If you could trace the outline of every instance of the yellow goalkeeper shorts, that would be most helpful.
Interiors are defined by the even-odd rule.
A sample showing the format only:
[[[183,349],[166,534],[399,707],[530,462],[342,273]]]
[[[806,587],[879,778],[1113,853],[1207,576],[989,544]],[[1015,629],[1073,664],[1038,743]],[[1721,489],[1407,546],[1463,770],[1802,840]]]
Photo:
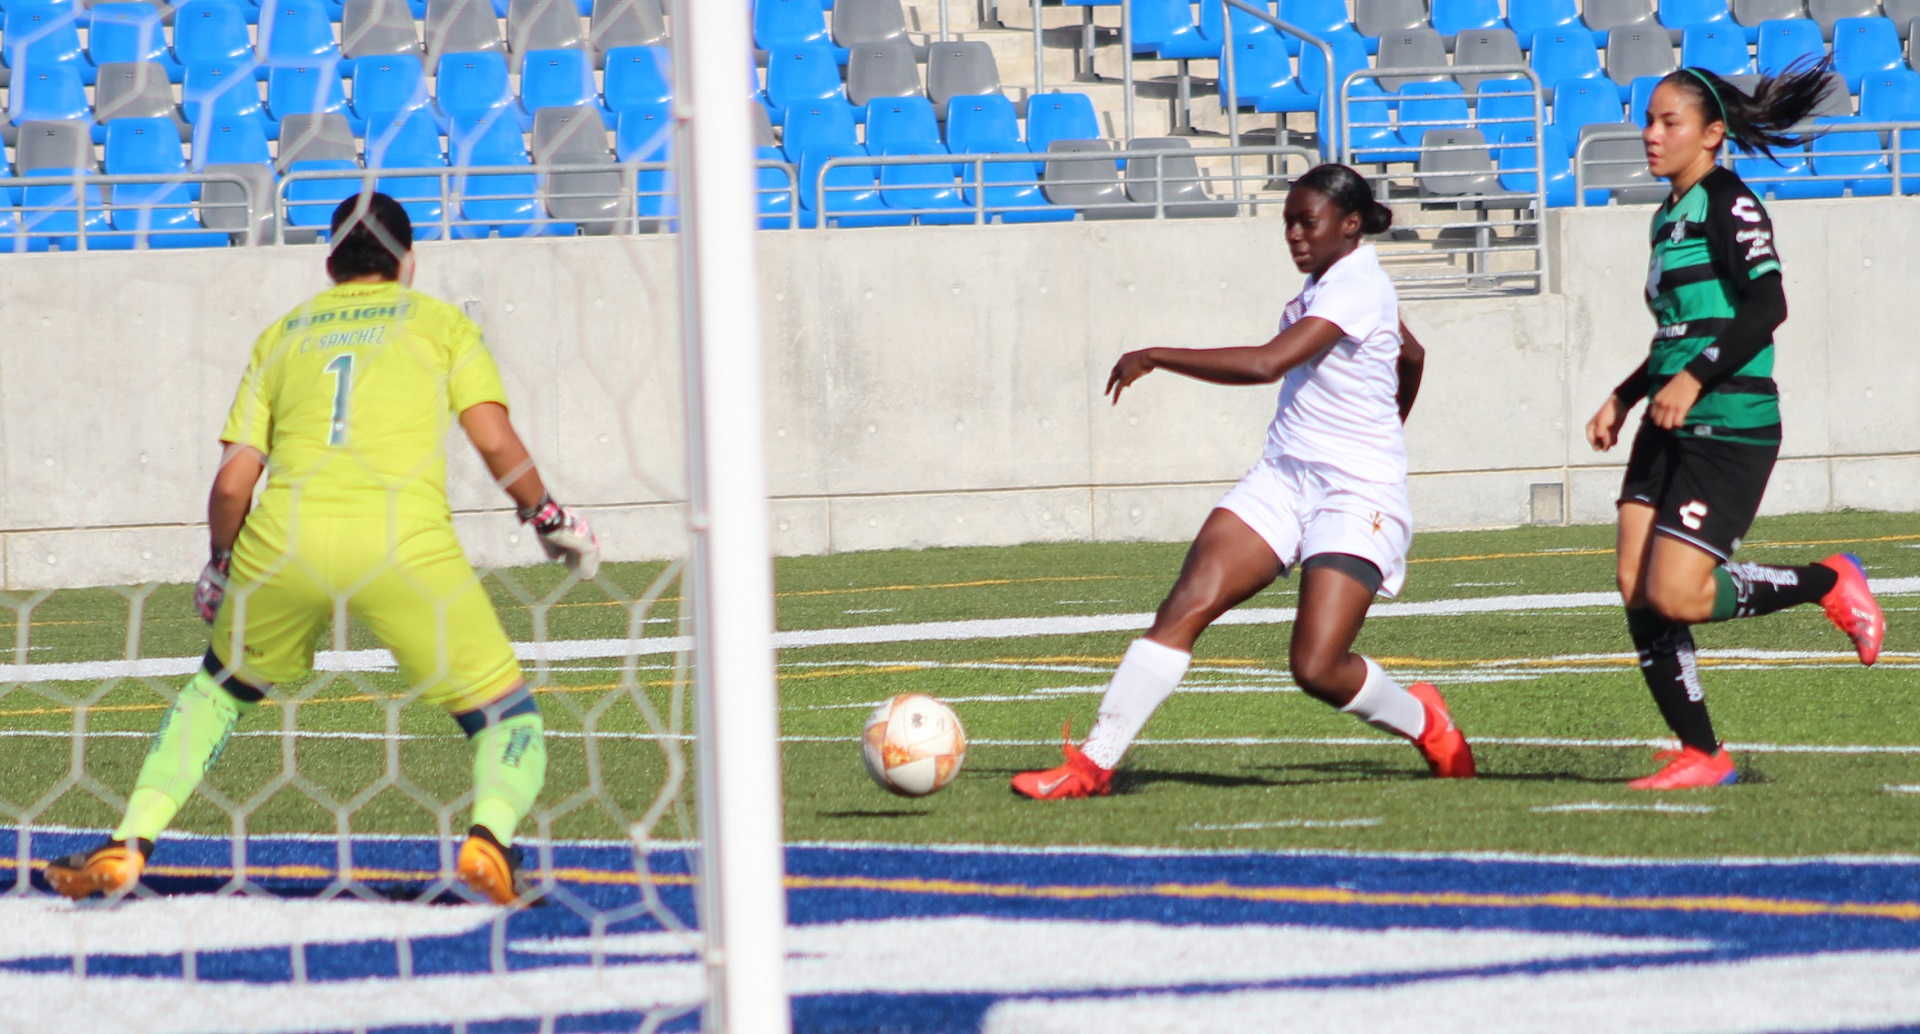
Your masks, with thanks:
[[[392,652],[412,694],[455,713],[488,704],[522,681],[522,673],[499,617],[447,522],[405,518],[277,516],[257,513],[248,518],[234,549],[227,595],[217,614],[210,646],[220,662],[246,682],[262,687],[301,678],[311,670],[315,648],[337,613],[365,625]]]

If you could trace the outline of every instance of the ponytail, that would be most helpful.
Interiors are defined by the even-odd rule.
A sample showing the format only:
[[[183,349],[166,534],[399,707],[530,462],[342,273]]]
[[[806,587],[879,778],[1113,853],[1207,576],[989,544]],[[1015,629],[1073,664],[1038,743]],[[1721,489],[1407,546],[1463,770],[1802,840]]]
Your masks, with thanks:
[[[1717,121],[1725,123],[1727,139],[1748,150],[1772,157],[1773,147],[1801,147],[1810,135],[1790,131],[1813,116],[1827,90],[1833,58],[1830,53],[1814,61],[1809,55],[1798,58],[1777,75],[1761,76],[1750,96],[1711,71],[1690,67],[1668,74],[1664,80],[1686,90],[1701,110],[1707,125]]]
[[[1358,172],[1345,165],[1329,163],[1314,167],[1294,183],[1296,188],[1311,189],[1323,195],[1345,214],[1360,214],[1362,234],[1373,235],[1383,233],[1391,227],[1393,219],[1390,209],[1376,200],[1369,184]]]

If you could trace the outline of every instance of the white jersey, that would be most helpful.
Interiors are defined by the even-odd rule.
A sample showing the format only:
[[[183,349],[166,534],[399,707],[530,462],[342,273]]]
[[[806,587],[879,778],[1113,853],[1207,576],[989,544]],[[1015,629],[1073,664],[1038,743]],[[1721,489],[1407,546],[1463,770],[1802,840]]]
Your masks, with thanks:
[[[1309,316],[1334,323],[1344,335],[1320,356],[1291,370],[1283,379],[1276,415],[1269,429],[1264,456],[1270,460],[1285,458],[1329,466],[1352,478],[1381,483],[1404,482],[1409,467],[1398,409],[1398,361],[1401,343],[1396,289],[1380,265],[1374,245],[1363,242],[1320,276],[1309,279],[1297,297],[1285,308],[1281,330]]]

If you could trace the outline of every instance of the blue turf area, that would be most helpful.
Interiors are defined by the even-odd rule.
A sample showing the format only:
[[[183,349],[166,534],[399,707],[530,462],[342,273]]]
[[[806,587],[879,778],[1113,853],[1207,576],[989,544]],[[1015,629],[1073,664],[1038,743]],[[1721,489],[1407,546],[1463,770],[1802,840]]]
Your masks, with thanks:
[[[1171,853],[802,846],[788,852],[796,1027],[801,1031],[993,1029],[998,1007],[1095,1008],[1138,993],[1189,999],[1200,1013],[1244,995],[1273,992],[1329,995],[1525,975],[1580,981],[1713,963],[1735,986],[1744,967],[1876,950],[1920,973],[1920,861],[1896,860],[1676,864],[1256,853]],[[611,918],[602,982],[677,1009],[673,980],[696,971],[691,952],[619,936],[656,933],[661,924],[642,910],[629,852],[618,845],[554,845],[550,861],[563,875],[556,903],[505,917],[503,976],[494,969],[492,910],[442,897],[434,919],[472,928],[400,941],[351,925],[313,936],[302,953],[283,942],[196,953],[196,979],[298,993],[297,967],[311,984],[396,981],[405,959],[415,978],[560,979],[592,966],[585,941],[595,917]],[[36,874],[36,894],[0,898],[0,920],[41,941],[0,948],[0,994],[24,978],[66,983],[76,971],[71,951],[58,946],[59,920],[99,916],[108,906],[50,903]],[[263,899],[245,905],[267,910],[311,902],[330,882],[337,851],[331,840],[263,837],[249,841],[246,862]],[[424,839],[392,838],[354,841],[351,856],[378,909],[402,910],[432,890],[441,846]],[[232,877],[233,851],[225,840],[178,837],[163,842],[146,884],[167,902],[135,901],[120,908],[167,907],[198,895],[211,906]],[[144,952],[124,938],[112,952],[85,951],[87,985],[119,977],[183,980],[179,949]],[[1155,970],[1104,981],[1097,952],[1081,976],[1033,961],[1086,942],[1120,953],[1136,943]],[[651,859],[663,905],[690,921],[693,899],[685,854],[665,851]],[[1270,937],[1275,945],[1320,939],[1352,959],[1248,959],[1246,937]],[[557,1025],[563,1031],[632,1030],[644,1013],[636,1008],[585,1009]],[[30,846],[38,861],[91,845],[99,834],[38,833]],[[466,1017],[468,1031],[535,1031],[537,1020],[511,1011]],[[17,831],[0,831],[0,891],[16,886]],[[1873,1030],[1920,1022],[1893,1002]],[[694,1029],[698,1015],[681,1011],[664,1029]],[[408,1021],[372,1030],[449,1030]]]

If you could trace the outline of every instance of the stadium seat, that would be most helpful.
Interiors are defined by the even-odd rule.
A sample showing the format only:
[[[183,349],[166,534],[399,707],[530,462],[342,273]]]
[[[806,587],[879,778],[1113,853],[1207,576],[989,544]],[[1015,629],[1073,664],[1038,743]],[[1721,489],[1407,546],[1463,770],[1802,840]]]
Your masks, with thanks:
[[[457,119],[476,125],[490,112],[505,110],[514,112],[517,121],[524,113],[512,88],[506,57],[496,52],[447,54],[440,59],[435,79],[437,109],[443,121],[450,124]]]
[[[670,102],[672,95],[671,55],[667,48],[655,46],[617,48],[606,55],[604,83],[604,96],[606,107],[616,113],[632,107],[660,105]]]
[[[1741,26],[1749,44],[1757,44],[1761,25],[1768,21],[1802,19],[1806,17],[1804,0],[1732,0],[1732,9],[1735,22]]]
[[[915,221],[923,225],[955,225],[976,223],[976,215],[957,184],[953,167],[945,163],[918,163],[880,166],[876,187],[885,208],[911,212]],[[884,153],[889,156],[937,156],[946,154],[947,150],[936,142],[897,143]]]
[[[1903,49],[1894,23],[1883,17],[1840,18],[1834,25],[1832,36],[1833,69],[1846,79],[1850,93],[1858,95],[1866,75],[1899,69],[1904,63]]]
[[[637,46],[664,46],[668,41],[664,14],[660,0],[593,0],[588,30],[588,44],[596,56],[596,64],[603,64],[608,54],[619,48]]]
[[[345,0],[340,26],[340,50],[347,59],[401,55],[412,55],[417,61],[424,52],[411,7],[403,0]],[[347,65],[347,72],[351,75],[353,66]]]
[[[1199,218],[1237,215],[1238,207],[1234,202],[1215,200],[1208,192],[1196,161],[1188,151],[1190,146],[1185,138],[1144,138],[1130,142],[1127,149],[1141,151],[1179,152],[1153,157],[1142,156],[1128,159],[1126,165],[1126,186],[1129,199],[1160,211],[1170,218]]]
[[[572,236],[573,225],[548,218],[539,200],[539,178],[531,170],[532,163],[519,123],[503,110],[495,110],[473,118],[455,118],[449,137],[449,164],[456,168],[527,170],[455,175],[453,189],[460,198],[461,223],[451,228],[454,239],[479,239],[496,234],[501,237]]]
[[[830,48],[823,44],[777,48],[769,51],[766,84],[769,110],[777,114],[792,104],[813,103],[829,100],[847,103],[839,71]]]
[[[1804,150],[1799,148],[1781,148],[1775,150],[1772,157],[1746,150],[1736,145],[1729,145],[1728,164],[1756,194],[1784,200],[1828,195],[1825,187],[1807,182],[1812,171]]]
[[[1575,79],[1555,84],[1553,92],[1553,125],[1558,128],[1570,139],[1577,137],[1582,127],[1592,124],[1611,124],[1624,122],[1622,102],[1616,89],[1604,81]]]
[[[1906,41],[1911,38],[1912,22],[1916,19],[1920,19],[1920,0],[1882,0],[1882,15],[1894,22],[1902,40]]]
[[[513,72],[521,73],[523,59],[529,54],[554,50],[586,48],[587,39],[575,0],[511,0],[508,15],[508,50]]]
[[[259,121],[270,140],[276,131],[267,118],[252,64],[248,63],[224,63],[188,64],[184,78],[182,96],[182,111],[188,122],[194,125],[211,118],[251,118]]]
[[[229,234],[236,243],[272,242],[275,225],[275,174],[267,140],[259,122],[251,118],[215,119],[196,125],[192,145],[192,167],[195,171],[235,175],[250,185],[253,204],[251,219],[245,206],[249,200],[249,189],[232,183],[213,181],[202,185],[200,220],[210,229]]]
[[[17,207],[21,204],[20,189],[9,182],[14,178],[10,167],[6,162],[0,162],[0,253],[46,251],[51,243],[46,236],[28,236]]]
[[[1378,38],[1388,33],[1415,28],[1430,28],[1426,0],[1355,0],[1353,24],[1356,31],[1364,37]]]
[[[1851,117],[1854,113],[1852,99],[1844,79],[1838,72],[1828,72],[1825,76],[1825,84],[1813,114],[1814,119]]]
[[[1628,120],[1643,128],[1647,125],[1647,110],[1650,105],[1653,92],[1664,77],[1642,77],[1632,83],[1626,111]]]
[[[201,65],[218,65],[229,68],[254,62],[254,46],[241,8],[246,5],[217,0],[192,0],[176,10],[174,21],[174,51],[177,61],[185,68]]]
[[[1508,24],[1524,48],[1532,49],[1536,37],[1543,32],[1586,31],[1575,0],[1508,0]],[[1589,33],[1587,42],[1591,45],[1593,41]]]
[[[1526,60],[1512,31],[1504,28],[1476,29],[1464,29],[1454,38],[1454,66],[1459,69],[1487,66],[1525,66]],[[1489,79],[1510,77],[1512,73],[1473,74],[1462,71],[1456,72],[1455,79],[1467,92],[1472,93],[1480,83]]]
[[[825,147],[842,148],[859,144],[858,131],[851,112],[846,106],[832,103],[796,104],[785,109],[783,127],[783,150],[788,161],[799,165],[809,150]]]
[[[753,36],[756,47],[769,53],[778,48],[818,45],[828,47],[838,61],[845,51],[836,51],[828,31],[825,14],[819,0],[753,0]]]
[[[1595,48],[1590,34],[1583,28],[1575,27],[1570,29],[1544,30],[1535,35],[1531,49],[1531,65],[1540,81],[1545,84],[1576,78],[1604,78],[1598,52]]]
[[[1232,91],[1240,108],[1258,108],[1260,101],[1269,94],[1305,96],[1298,86],[1293,61],[1288,55],[1284,42],[1278,33],[1261,33],[1234,40],[1236,58],[1232,63]],[[1227,105],[1229,88],[1226,76],[1228,69],[1223,67],[1219,86],[1220,102],[1223,108]],[[1035,150],[1044,150],[1044,145],[1037,145]],[[1312,110],[1310,100],[1306,110]]]
[[[292,114],[336,113],[344,117],[357,135],[364,132],[365,124],[349,107],[342,80],[334,63],[312,66],[275,65],[269,76],[267,95],[267,111],[269,119],[279,121]]]
[[[1221,15],[1221,5],[1217,3],[1202,3],[1198,5],[1199,14],[1190,32],[1180,25],[1177,12],[1162,11],[1152,19],[1153,26],[1150,30],[1163,36],[1154,50],[1161,58],[1182,61],[1219,59],[1224,41],[1225,21]],[[1235,7],[1230,14],[1236,40],[1257,32],[1272,31],[1272,27]],[[1296,39],[1289,44],[1289,52],[1297,51],[1299,43]]]
[[[434,170],[447,168],[447,161],[439,128],[429,110],[415,108],[370,122],[366,143],[366,167],[379,170]],[[376,182],[376,189],[400,201],[414,225],[416,239],[429,240],[443,239],[448,231],[441,225],[446,209],[444,198],[451,185],[439,176],[429,175],[402,176],[382,175]]]
[[[1351,79],[1349,125],[1337,128],[1334,134],[1322,130],[1322,156],[1331,155],[1327,145],[1332,135],[1344,137],[1349,147],[1371,148],[1381,146],[1398,146],[1390,125],[1392,110],[1388,103],[1364,98],[1386,97],[1386,93],[1376,78]],[[1337,37],[1328,41],[1335,54],[1334,89],[1353,72],[1369,67],[1365,54],[1356,37]],[[1317,54],[1303,55],[1300,65],[1299,78],[1303,91],[1311,97],[1324,98],[1328,89],[1325,61],[1316,59]],[[1332,105],[1333,118],[1339,118],[1339,107],[1337,103]]]
[[[531,116],[548,107],[567,108],[590,106],[602,110],[602,126],[613,118],[613,113],[602,106],[589,51],[579,48],[534,51],[526,54],[522,65],[521,102],[524,109]]]
[[[1859,100],[1859,114],[1863,121],[1878,122],[1920,122],[1920,74],[1904,68],[1869,75],[1864,79]],[[1920,140],[1920,131],[1908,135],[1915,140]]]
[[[94,124],[93,113],[82,84],[80,70],[69,64],[55,64],[44,68],[24,71],[15,76],[10,92],[8,114],[8,140],[26,122],[49,121],[79,121],[89,130]]]
[[[1540,159],[1544,160],[1545,179],[1544,192],[1548,207],[1567,207],[1576,204],[1576,184],[1570,165],[1570,147],[1558,130],[1548,125],[1538,139],[1539,149],[1535,149],[1536,138],[1530,126],[1520,136],[1509,138],[1509,146],[1497,148],[1496,161],[1499,183],[1504,190],[1517,193],[1533,193],[1540,188]],[[1588,190],[1588,204],[1605,204],[1607,193],[1603,190]]]
[[[850,227],[891,225],[902,226],[913,223],[913,216],[887,208],[878,191],[877,167],[858,165],[826,167],[832,159],[866,157],[867,151],[858,145],[812,148],[800,165],[801,225],[808,227],[831,225]]]
[[[623,178],[607,145],[607,129],[599,107],[583,106],[574,108],[546,107],[536,112],[531,144],[536,164],[547,166],[604,166],[606,171],[551,173],[541,185],[541,199],[549,217],[573,224],[585,235],[608,235],[618,229],[628,207],[623,201]]]
[[[1836,41],[1836,28],[1839,21],[1847,19],[1881,17],[1880,0],[1807,0],[1808,17],[1819,25],[1824,40],[1831,43]]]
[[[1891,167],[1885,150],[1886,144],[1879,132],[1846,129],[1856,119],[1821,120],[1832,128],[1813,139],[1809,145],[1811,170],[1818,182],[1833,184],[1833,177],[1841,177],[1839,184],[1847,194],[1855,197],[1884,196],[1893,193]]]
[[[1133,0],[1130,10],[1133,49],[1137,55],[1149,53],[1172,59],[1182,50],[1204,52],[1206,44],[1194,15],[1193,5],[1187,0]]]
[[[200,184],[178,182],[157,184],[122,184],[113,188],[110,224],[116,230],[134,232],[134,248],[222,247],[228,243],[228,234],[208,232],[193,212],[193,203],[199,199]],[[171,120],[160,118],[123,118],[108,126],[103,169],[109,175],[185,175],[188,171],[177,128]]]
[[[668,161],[672,157],[673,125],[670,105],[667,101],[649,106],[635,106],[617,113],[615,154],[618,161],[656,163]],[[783,154],[779,160],[785,161]]]
[[[1610,138],[1594,140],[1584,146],[1587,165],[1585,179],[1588,189],[1588,204],[1594,204],[1594,191],[1604,191],[1621,204],[1648,203],[1663,199],[1668,193],[1668,186],[1653,177],[1646,165],[1644,146],[1639,136],[1628,138]],[[1571,138],[1584,142],[1598,131],[1607,130],[1613,127],[1597,124],[1581,126],[1576,138],[1568,127],[1557,127]]]
[[[334,113],[310,114],[297,113],[280,120],[280,146],[276,165],[283,178],[300,173],[315,173],[356,171],[361,168],[352,131],[344,116]],[[361,179],[341,177],[329,179],[296,180],[284,187],[286,226],[303,231],[299,236],[324,236],[337,203],[360,192]]]
[[[428,0],[424,27],[426,66],[437,70],[444,55],[452,53],[503,53],[507,50],[490,0]]]
[[[1660,0],[1657,11],[1657,21],[1668,30],[1670,42],[1682,45],[1685,29],[1704,26],[1740,31],[1733,18],[1729,0]]]
[[[132,237],[93,236],[110,231],[105,194],[98,184],[86,183],[77,196],[72,183],[21,187],[21,228],[28,237],[27,250],[43,250],[50,246],[65,251],[77,250],[82,231],[88,236],[86,247],[93,250],[123,250],[132,248]],[[69,121],[29,122],[20,127],[15,160],[22,178],[81,175],[87,177],[98,170],[97,156],[86,123]],[[75,207],[82,205],[87,210],[83,221]]]
[[[1037,153],[1047,153],[1053,140],[1096,140],[1102,138],[1098,117],[1091,98],[1085,93],[1055,91],[1029,97],[1026,114],[1026,140],[1028,148]]]
[[[1303,92],[1314,97],[1321,97],[1330,90],[1337,91],[1352,73],[1368,69],[1370,64],[1359,38],[1351,36],[1337,36],[1326,40],[1334,56],[1333,80],[1329,85],[1325,60],[1316,47],[1300,57],[1298,67],[1298,75]],[[1355,89],[1372,95],[1385,93],[1377,78],[1361,78],[1354,81]]]
[[[1461,33],[1503,30],[1511,32],[1498,0],[1434,0],[1431,9],[1431,26],[1448,42],[1449,49],[1458,50],[1456,37]]]
[[[1397,135],[1404,146],[1417,153],[1428,133],[1435,130],[1448,131],[1465,128],[1471,118],[1465,94],[1456,82],[1444,81],[1411,83],[1402,89],[1398,115]]]
[[[190,131],[175,103],[166,68],[157,62],[116,62],[100,66],[93,113],[98,126],[93,133],[99,143],[105,140],[104,125],[118,118],[165,118],[175,124],[179,137],[184,141]]]
[[[1396,31],[1378,39],[1378,56],[1375,62],[1375,68],[1422,68],[1443,67],[1448,64],[1444,45],[1438,33],[1430,28]],[[1381,76],[1381,85],[1389,92],[1398,92],[1403,86],[1418,82],[1434,83],[1446,80],[1445,75]]]
[[[1482,83],[1474,111],[1473,128],[1477,128],[1490,143],[1498,143],[1524,135],[1530,139],[1534,131],[1536,116],[1542,122],[1548,121],[1543,102],[1537,101],[1530,83],[1525,80],[1495,80]]]
[[[858,119],[864,121],[866,105],[878,98],[924,95],[924,91],[912,44],[903,36],[883,41],[855,44],[850,48],[846,69],[846,87],[848,100],[855,106]]]
[[[884,154],[886,148],[910,144],[941,143],[940,129],[930,101],[923,97],[892,98],[876,101],[869,106],[866,127],[866,141],[870,150],[879,150]]]
[[[669,165],[674,155],[670,105],[662,104],[656,108],[635,108],[620,113],[616,131],[616,155],[620,161],[642,163],[647,166],[636,169],[638,232],[653,233],[677,227],[678,200],[673,171]],[[782,207],[766,196],[759,198],[762,213],[778,208],[791,216],[793,197],[787,186],[785,175],[780,170],[756,169],[760,185],[776,184]],[[779,150],[764,145],[757,151],[761,160],[785,161]],[[769,228],[786,228],[788,222],[763,217],[762,225]],[[764,117],[764,109],[755,104],[752,108]]]
[[[1664,36],[1664,27],[1658,25],[1653,0],[1585,0],[1582,11],[1583,20],[1594,33],[1596,46],[1608,46],[1612,30],[1622,28],[1659,28]]]
[[[1662,76],[1678,68],[1672,44],[1665,30],[1654,24],[1649,23],[1630,27],[1616,28],[1610,31],[1606,55],[1606,75],[1617,87],[1620,101],[1628,100],[1633,80],[1648,76]]]
[[[947,118],[947,103],[951,97],[999,92],[1000,76],[993,52],[987,43],[978,41],[938,43],[930,47],[927,60],[927,91],[938,118],[943,121]]]
[[[947,147],[955,154],[978,153],[1018,153],[1030,150],[1022,140],[1020,126],[1012,101],[999,93],[952,97],[945,129]]]
[[[1735,24],[1728,22],[1723,24],[1704,24],[1690,27],[1683,31],[1680,62],[1683,66],[1703,68],[1722,76],[1752,74],[1757,70],[1742,30]]]
[[[11,1],[0,18],[0,48],[4,48],[8,65],[18,74],[49,70],[56,66],[70,67],[77,72],[85,84],[92,85],[95,80],[96,69],[83,50],[79,37],[79,9],[75,3]]]
[[[333,25],[321,0],[273,0],[261,9],[259,51],[264,63],[270,67],[338,62],[341,53],[333,34]]]
[[[389,122],[398,113],[423,109],[434,115],[433,102],[428,93],[423,69],[418,57],[405,54],[362,57],[349,63],[353,85],[352,100],[353,117],[368,125],[377,117],[386,116]]]
[[[834,9],[831,24],[832,39],[837,46],[850,49],[859,45],[907,39],[906,19],[900,0],[841,0]]]
[[[1345,36],[1359,39],[1370,55],[1377,50],[1378,39],[1361,36],[1349,17],[1346,0],[1278,0],[1278,18],[1324,39],[1333,36]],[[1235,40],[1250,34],[1273,31],[1271,26],[1236,9],[1235,13],[1244,16],[1245,22],[1237,19],[1233,25]],[[1219,3],[1202,3],[1202,31],[1210,33],[1224,33],[1224,22],[1219,16]],[[1298,54],[1302,42],[1287,34],[1289,53]]]
[[[1152,218],[1152,210],[1129,200],[1117,161],[1107,157],[1113,151],[1110,142],[1099,139],[1055,139],[1048,144],[1042,178],[1043,193],[1051,203],[1078,211],[1084,220],[1133,219]]]
[[[143,2],[96,3],[89,11],[88,56],[97,69],[110,64],[155,63],[165,71],[170,81],[179,82],[185,71],[175,58],[164,31],[162,12],[151,4]]]
[[[1462,128],[1427,130],[1419,142],[1420,156],[1417,168],[1419,175],[1417,189],[1423,201],[1429,202],[1488,195],[1500,191],[1492,153],[1485,138],[1476,130]]]
[[[797,188],[782,168],[770,167],[770,163],[785,163],[779,149],[769,146],[758,147],[757,155],[760,164],[757,168],[756,194],[760,228],[770,230],[787,229],[797,225]]]

